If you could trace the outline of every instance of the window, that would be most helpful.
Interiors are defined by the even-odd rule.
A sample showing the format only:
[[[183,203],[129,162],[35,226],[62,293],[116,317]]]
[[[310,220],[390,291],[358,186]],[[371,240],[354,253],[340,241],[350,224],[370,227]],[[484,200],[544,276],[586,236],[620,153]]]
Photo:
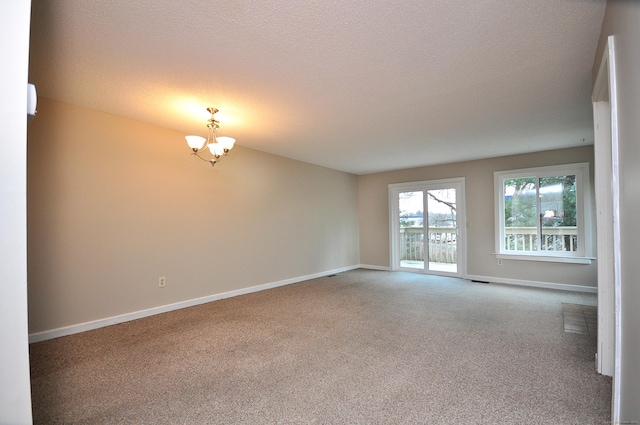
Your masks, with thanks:
[[[589,212],[590,202],[589,167],[587,163],[496,172],[494,176],[496,188],[496,253],[499,258],[506,258],[528,260],[569,262],[590,264],[591,259],[586,256],[591,253],[590,216]]]

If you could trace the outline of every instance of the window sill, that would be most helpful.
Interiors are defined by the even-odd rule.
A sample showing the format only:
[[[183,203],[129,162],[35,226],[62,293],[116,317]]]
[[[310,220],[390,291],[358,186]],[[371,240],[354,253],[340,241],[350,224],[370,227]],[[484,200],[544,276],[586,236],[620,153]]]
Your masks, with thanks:
[[[498,253],[500,254],[495,254],[497,259],[530,261],[551,262],[578,264],[590,265],[595,258],[589,257],[572,257],[568,256],[564,257],[558,256],[538,255],[516,254]]]

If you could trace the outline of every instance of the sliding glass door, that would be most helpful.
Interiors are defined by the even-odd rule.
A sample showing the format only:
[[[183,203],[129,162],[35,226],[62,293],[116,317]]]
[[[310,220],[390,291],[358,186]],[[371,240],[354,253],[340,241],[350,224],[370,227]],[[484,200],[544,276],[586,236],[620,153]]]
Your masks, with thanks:
[[[459,223],[464,223],[464,179],[442,180],[406,183],[389,186],[391,221],[391,254],[392,269],[456,275],[464,275],[464,225],[459,227]]]
[[[400,255],[400,266],[406,268],[423,269],[426,249],[424,243],[425,239],[424,222],[424,195],[423,191],[403,191],[398,194],[399,212],[397,219]]]

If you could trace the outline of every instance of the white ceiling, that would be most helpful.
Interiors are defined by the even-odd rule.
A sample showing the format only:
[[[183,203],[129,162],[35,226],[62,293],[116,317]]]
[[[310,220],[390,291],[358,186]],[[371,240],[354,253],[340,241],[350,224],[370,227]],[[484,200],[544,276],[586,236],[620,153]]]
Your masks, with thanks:
[[[220,134],[236,137],[238,145],[357,174],[574,146],[593,143],[591,104],[591,71],[605,8],[605,0],[424,0],[406,1],[324,0],[297,2],[286,0],[33,0],[30,78],[42,96],[190,133],[206,135],[207,106],[219,108]]]

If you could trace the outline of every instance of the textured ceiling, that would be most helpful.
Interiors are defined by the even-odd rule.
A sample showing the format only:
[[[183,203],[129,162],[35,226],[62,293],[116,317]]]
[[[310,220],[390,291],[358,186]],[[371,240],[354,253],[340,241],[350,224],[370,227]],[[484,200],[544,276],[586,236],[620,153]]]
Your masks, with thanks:
[[[593,142],[591,107],[591,71],[605,8],[604,0],[451,0],[383,1],[195,0],[32,0],[30,82],[37,84],[38,95],[190,133],[206,135],[207,105],[220,108],[221,134],[236,137],[238,145],[358,174],[589,144]]]

